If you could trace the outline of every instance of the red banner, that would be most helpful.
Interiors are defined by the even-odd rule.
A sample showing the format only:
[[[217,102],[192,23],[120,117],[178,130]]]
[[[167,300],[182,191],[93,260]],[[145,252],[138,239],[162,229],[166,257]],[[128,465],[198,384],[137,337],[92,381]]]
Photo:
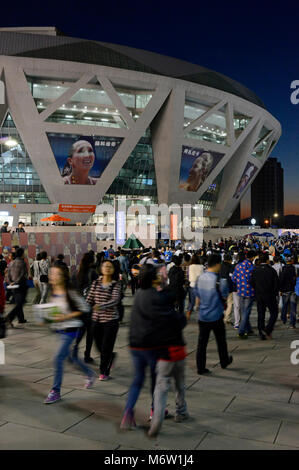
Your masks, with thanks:
[[[64,204],[60,204],[59,207],[59,212],[79,213],[94,213],[96,209],[96,205],[82,205]]]

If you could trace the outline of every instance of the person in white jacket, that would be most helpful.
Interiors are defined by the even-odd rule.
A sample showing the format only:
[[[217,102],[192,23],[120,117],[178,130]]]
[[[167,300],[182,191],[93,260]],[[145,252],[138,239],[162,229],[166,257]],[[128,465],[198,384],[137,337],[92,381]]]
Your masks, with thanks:
[[[195,287],[197,278],[202,275],[204,271],[204,267],[201,259],[198,254],[194,254],[192,257],[190,266],[189,267],[189,303],[186,315],[188,321],[190,319],[193,309],[195,305],[196,296],[195,293]]]

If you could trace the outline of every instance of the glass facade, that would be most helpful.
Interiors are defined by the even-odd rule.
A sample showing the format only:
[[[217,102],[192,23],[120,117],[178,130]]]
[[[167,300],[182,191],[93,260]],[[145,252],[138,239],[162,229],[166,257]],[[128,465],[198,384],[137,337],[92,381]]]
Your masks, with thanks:
[[[234,128],[235,138],[237,139],[242,133],[246,128],[251,120],[251,118],[241,113],[235,111],[234,114]]]
[[[32,203],[37,204],[48,204],[50,202],[41,183],[38,175],[33,166],[27,151],[16,128],[11,115],[8,113],[0,130],[0,202],[5,203],[28,204]]]
[[[207,118],[200,124],[194,128],[187,134],[187,138],[197,139],[223,145],[227,145],[227,137],[226,114],[225,106],[218,111],[214,113]],[[196,108],[196,112],[200,115],[200,108]],[[186,127],[190,122],[188,120],[184,124]],[[202,106],[202,114],[206,111]]]
[[[64,104],[47,118],[45,122],[52,122],[68,124],[108,127],[121,128],[125,128],[126,125],[115,106],[112,102],[107,94],[98,83],[90,83],[79,90],[74,94],[70,101]],[[33,97],[39,112],[45,111],[46,107],[60,97],[64,92],[68,90],[72,83],[61,80],[56,80],[44,79],[33,77],[27,77],[28,83]]]
[[[199,199],[198,204],[202,204],[204,210],[209,210],[214,209],[218,200],[219,193],[224,169],[223,169],[215,179],[204,194],[202,195],[200,201]]]
[[[125,87],[114,86],[115,89],[123,103],[129,111],[133,119],[136,120],[138,119],[147,105],[151,99],[153,95],[153,90],[138,90]]]
[[[269,141],[268,137],[271,132],[270,130],[263,126],[263,127],[260,132],[259,135],[254,151],[252,152],[252,156],[256,158],[262,159],[264,156],[266,147],[267,147]]]
[[[133,196],[137,197],[144,196],[155,198],[157,197],[157,191],[155,171],[150,131],[147,130],[146,135],[142,137],[125,163],[119,174],[112,184],[106,194],[117,195]]]

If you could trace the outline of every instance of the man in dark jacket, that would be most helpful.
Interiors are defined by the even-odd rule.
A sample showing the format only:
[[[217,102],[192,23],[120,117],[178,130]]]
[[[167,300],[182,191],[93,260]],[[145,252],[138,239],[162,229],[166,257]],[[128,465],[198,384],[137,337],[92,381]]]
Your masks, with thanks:
[[[24,260],[24,252],[23,248],[18,248],[16,251],[16,259],[9,264],[8,271],[8,279],[10,287],[13,289],[13,294],[15,302],[15,306],[7,316],[7,321],[13,326],[12,322],[17,315],[19,324],[27,323],[24,317],[23,306],[26,300],[27,288],[27,284],[28,270],[26,264]]]
[[[186,280],[185,279],[185,275],[183,270],[181,267],[182,258],[178,256],[173,256],[172,262],[174,262],[174,266],[170,269],[168,275],[169,281],[169,285],[170,289],[174,291],[176,296],[176,303],[178,311],[182,314],[184,313],[184,309],[186,293],[185,284]]]
[[[259,265],[253,270],[250,282],[251,286],[254,288],[258,314],[258,329],[261,340],[272,339],[271,335],[278,316],[277,296],[279,291],[279,280],[276,271],[270,266],[269,255],[268,253],[261,253],[259,257]],[[266,308],[268,308],[270,313],[270,320],[265,328],[265,318]]]
[[[290,303],[290,327],[294,329],[296,328],[296,298],[295,289],[297,274],[295,266],[293,264],[293,259],[290,255],[285,257],[286,265],[282,269],[279,276],[279,290],[281,294],[283,303],[281,314],[281,319],[284,325],[287,321],[287,313]]]

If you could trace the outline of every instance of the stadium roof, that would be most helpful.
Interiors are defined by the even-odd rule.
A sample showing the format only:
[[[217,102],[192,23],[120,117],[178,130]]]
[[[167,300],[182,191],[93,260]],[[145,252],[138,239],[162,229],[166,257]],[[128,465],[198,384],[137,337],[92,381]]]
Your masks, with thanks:
[[[147,51],[121,45],[69,37],[65,36],[54,27],[28,27],[26,28],[0,28],[0,55],[26,57],[70,61],[100,65],[172,77],[203,85],[209,86],[235,95],[264,108],[265,106],[258,96],[246,87],[234,80],[221,74],[201,66],[178,59]]]

